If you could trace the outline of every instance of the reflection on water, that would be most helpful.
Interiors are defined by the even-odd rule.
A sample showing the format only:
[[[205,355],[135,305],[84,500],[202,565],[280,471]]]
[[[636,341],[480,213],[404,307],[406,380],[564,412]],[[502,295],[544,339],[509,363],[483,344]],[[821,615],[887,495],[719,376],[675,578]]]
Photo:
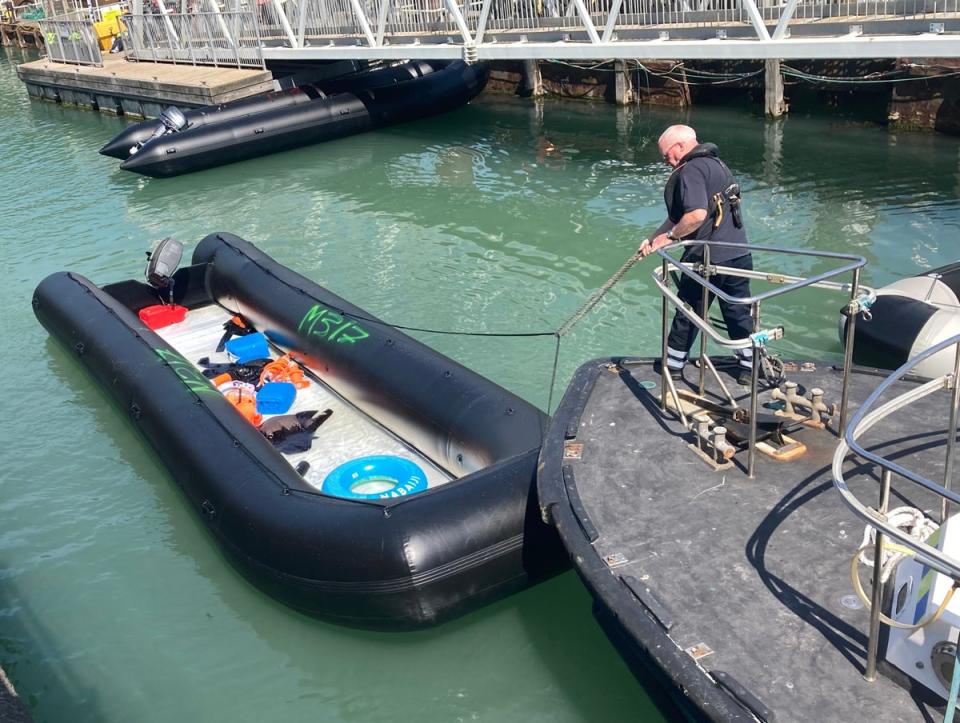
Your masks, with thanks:
[[[957,139],[844,124],[830,118],[792,116],[777,124],[732,108],[671,110],[487,97],[446,116],[173,179],[147,179],[124,173],[95,150],[125,124],[123,120],[27,100],[12,67],[27,54],[0,49],[0,185],[6,198],[0,243],[6,278],[0,290],[6,341],[0,348],[9,383],[4,388],[3,450],[0,612],[0,655],[41,721],[226,720],[357,721],[381,720],[602,721],[650,718],[650,704],[605,641],[589,615],[589,598],[570,574],[437,630],[406,636],[353,632],[304,618],[256,592],[229,567],[185,505],[164,470],[68,354],[49,341],[28,308],[32,289],[46,273],[70,268],[100,282],[138,275],[151,242],[171,234],[191,244],[211,231],[228,230],[254,241],[268,253],[388,321],[441,330],[514,333],[556,330],[663,219],[662,187],[668,171],[657,156],[656,139],[668,123],[689,122],[715,144],[741,181],[749,234],[753,243],[861,253],[871,261],[864,281],[877,285],[956,259],[960,175]],[[559,387],[587,357],[658,350],[659,306],[647,264],[639,264],[562,343]],[[482,338],[418,333],[419,338],[545,407],[555,344],[552,338]],[[765,320],[786,325],[785,352],[821,358],[837,355],[837,298],[807,291],[765,308]],[[817,262],[791,257],[777,267],[788,274],[817,270]]]

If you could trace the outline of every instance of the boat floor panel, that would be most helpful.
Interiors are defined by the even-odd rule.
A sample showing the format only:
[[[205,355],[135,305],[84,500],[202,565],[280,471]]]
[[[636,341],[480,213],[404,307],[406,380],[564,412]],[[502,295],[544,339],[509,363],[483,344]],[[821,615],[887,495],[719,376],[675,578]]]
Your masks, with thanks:
[[[615,574],[633,576],[653,591],[675,622],[669,633],[682,650],[703,644],[713,651],[699,661],[705,669],[728,673],[775,712],[778,721],[838,720],[917,721],[930,714],[923,704],[883,675],[873,685],[862,679],[866,657],[868,612],[854,601],[849,572],[851,558],[861,544],[863,529],[833,487],[830,467],[837,440],[833,431],[805,428],[791,435],[807,445],[807,452],[791,463],[758,455],[755,480],[745,474],[746,450],[737,453],[733,467],[715,469],[687,446],[693,439],[676,420],[663,415],[659,410],[660,378],[650,362],[638,361],[601,369],[580,418],[574,442],[583,444],[581,460],[569,459],[581,503],[600,536],[592,546]],[[944,396],[943,409],[923,403],[911,405],[883,422],[864,439],[869,445],[882,443],[884,457],[901,458],[908,468],[937,480],[943,473],[943,431],[947,402]],[[790,375],[805,387],[823,387],[827,404],[840,401],[841,372],[821,367],[817,372]],[[859,499],[878,504],[877,472],[860,465],[861,474],[846,476]],[[880,383],[881,376],[861,372],[852,376],[851,411]],[[937,503],[926,493],[892,500],[891,508],[907,503],[927,510]],[[748,404],[745,388],[729,385]],[[688,367],[685,377],[693,382],[698,370]]]
[[[295,469],[304,460],[310,465],[303,477],[306,482],[319,490],[326,476],[338,466],[356,458],[374,455],[390,455],[405,458],[419,465],[426,475],[429,489],[446,483],[454,479],[416,449],[389,433],[364,413],[324,385],[312,380],[310,386],[297,391],[296,399],[288,414],[309,410],[333,409],[333,414],[315,431],[311,448],[307,451],[283,455]],[[183,356],[201,370],[198,360],[208,356],[211,363],[227,363],[231,360],[225,352],[216,353],[215,349],[223,333],[223,325],[233,315],[218,306],[210,305],[189,311],[183,322],[159,329],[157,333]],[[273,358],[280,356],[273,351]],[[264,415],[265,420],[272,415]]]

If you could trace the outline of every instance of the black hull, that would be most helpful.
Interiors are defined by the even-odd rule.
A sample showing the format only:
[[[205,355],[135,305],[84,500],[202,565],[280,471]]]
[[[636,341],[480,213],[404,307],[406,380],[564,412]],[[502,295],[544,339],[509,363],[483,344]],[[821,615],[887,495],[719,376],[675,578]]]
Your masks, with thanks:
[[[656,681],[679,711],[663,710],[671,717],[720,722],[869,720],[879,723],[936,719],[939,701],[887,664],[882,642],[879,678],[869,684],[863,680],[868,616],[863,607],[842,602],[849,589],[851,555],[858,552],[861,528],[850,520],[848,508],[835,498],[831,464],[836,446],[835,418],[823,429],[797,423],[789,432],[805,449],[792,460],[757,455],[755,478],[748,478],[743,448],[725,469],[709,464],[692,449],[693,439],[680,422],[661,412],[661,378],[653,359],[611,358],[589,361],[577,370],[556,412],[542,446],[537,488],[543,518],[556,528],[577,573],[594,600],[594,613],[612,643],[643,685]],[[943,434],[933,405],[898,410],[903,420],[871,441],[874,450],[909,462],[929,478],[942,473]],[[809,362],[814,366],[799,379],[823,387],[827,399],[840,398],[843,371],[827,364]],[[850,399],[863,399],[878,386],[878,371],[854,368],[850,377]],[[863,500],[877,494],[877,475],[847,476],[851,491]],[[899,498],[918,509],[933,509],[935,499],[924,491]],[[696,375],[689,372],[675,383],[680,393],[697,389]],[[716,367],[720,375],[738,375],[736,360]],[[905,380],[897,392],[915,392],[918,383]],[[750,395],[740,390],[736,399],[742,409]]]
[[[317,304],[370,317],[340,298],[285,268],[237,237],[220,233],[206,237],[194,252],[194,265],[177,272],[176,301],[193,309],[214,302],[247,315],[259,328],[314,357],[342,384],[342,394],[361,387],[359,406],[386,409],[414,420],[425,439],[435,439],[432,456],[452,470],[466,457],[485,461],[481,468],[447,484],[410,497],[376,501],[339,499],[319,493],[187,362],[139,320],[136,311],[157,301],[153,291],[141,283],[128,281],[99,288],[79,275],[63,272],[50,275],[37,288],[32,302],[39,321],[87,368],[163,460],[204,523],[235,565],[260,587],[299,609],[337,623],[376,629],[402,629],[426,626],[468,612],[561,570],[566,562],[555,533],[540,521],[534,491],[541,430],[547,421],[541,412],[509,392],[390,327],[374,321],[363,323],[369,334],[362,344],[331,344],[312,335],[298,336],[303,317]]]
[[[209,106],[183,111],[191,129],[230,122],[242,117],[304,104],[326,95],[379,87],[421,77],[444,67],[445,63],[437,61],[433,62],[416,61],[369,72],[245,98],[214,106]],[[124,160],[129,157],[131,147],[149,139],[162,124],[156,118],[131,124],[100,149],[100,154]]]
[[[680,716],[689,721],[720,723],[756,722],[755,718],[721,688],[711,683],[694,660],[676,645],[655,615],[636,600],[618,577],[610,574],[610,568],[597,554],[593,546],[597,533],[590,518],[580,504],[572,474],[563,466],[565,440],[575,437],[580,418],[603,364],[617,362],[615,358],[590,361],[577,370],[551,423],[551,429],[543,443],[538,481],[542,515],[559,531],[575,570],[594,600],[593,612],[608,638],[640,682],[645,685],[652,679],[661,686]]]
[[[373,88],[363,88],[233,118],[225,122],[212,123],[163,136],[146,144],[140,151],[123,162],[121,168],[154,177],[168,177],[313,144],[449,111],[467,103],[482,91],[488,76],[486,67],[457,61],[442,69],[420,77]]]

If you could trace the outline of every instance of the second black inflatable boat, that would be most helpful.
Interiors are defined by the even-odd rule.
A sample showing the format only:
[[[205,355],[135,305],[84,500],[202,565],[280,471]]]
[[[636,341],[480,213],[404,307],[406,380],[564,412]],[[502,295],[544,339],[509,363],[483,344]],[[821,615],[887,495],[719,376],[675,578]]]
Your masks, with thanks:
[[[32,300],[36,316],[107,391],[159,455],[227,556],[255,583],[299,609],[335,622],[368,628],[401,629],[428,625],[465,613],[563,569],[565,559],[554,532],[539,519],[534,476],[546,415],[516,396],[277,263],[244,240],[224,233],[208,236],[194,250],[193,265],[179,270],[158,286],[131,280],[99,287],[75,273],[53,273],[39,285]],[[295,353],[298,388],[290,411],[260,404],[265,373],[261,367],[256,410],[237,403],[250,365],[235,341],[254,349],[253,339],[264,343],[257,357]],[[218,341],[237,358],[225,358]],[[219,378],[222,371],[235,375],[232,381]]]
[[[125,158],[120,168],[153,177],[168,177],[317,143],[449,111],[466,104],[483,90],[488,78],[487,66],[456,61],[452,63],[415,62],[325,85],[308,86],[216,107],[204,108],[182,113],[175,108],[166,110],[159,121],[148,121],[125,130],[101,149],[102,154]]]

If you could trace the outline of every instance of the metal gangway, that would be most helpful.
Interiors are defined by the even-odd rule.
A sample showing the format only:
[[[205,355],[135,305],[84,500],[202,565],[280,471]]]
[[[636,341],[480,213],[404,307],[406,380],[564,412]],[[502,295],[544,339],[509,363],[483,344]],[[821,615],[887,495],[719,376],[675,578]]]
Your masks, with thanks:
[[[188,60],[189,50],[212,45],[237,55],[236,49],[256,47],[266,60],[336,60],[465,59],[469,61],[549,59],[563,60],[688,59],[748,60],[929,57],[960,57],[960,0],[285,0],[132,0],[129,22],[135,53],[145,60],[162,47],[172,59]],[[188,28],[189,38],[182,37],[181,28]]]

